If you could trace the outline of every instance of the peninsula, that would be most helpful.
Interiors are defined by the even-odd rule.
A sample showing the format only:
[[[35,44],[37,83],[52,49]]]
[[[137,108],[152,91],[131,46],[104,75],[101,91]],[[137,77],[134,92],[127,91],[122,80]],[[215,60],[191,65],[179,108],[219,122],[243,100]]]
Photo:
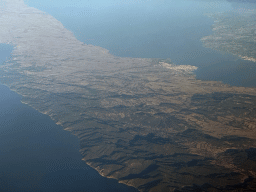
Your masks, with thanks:
[[[0,9],[0,43],[9,43],[15,47],[10,60],[0,67],[0,82],[7,85],[22,96],[22,101],[43,113],[48,115],[58,124],[78,137],[80,141],[80,151],[85,162],[99,172],[103,176],[116,179],[120,182],[137,188],[141,191],[193,191],[197,190],[218,191],[234,191],[238,189],[256,190],[256,88],[234,87],[218,82],[197,80],[193,74],[197,67],[186,65],[177,66],[169,60],[138,58],[123,58],[112,55],[104,48],[85,44],[79,41],[57,20],[50,15],[31,7],[26,6],[22,0],[5,0]],[[254,57],[252,50],[249,55],[240,54],[249,57]]]

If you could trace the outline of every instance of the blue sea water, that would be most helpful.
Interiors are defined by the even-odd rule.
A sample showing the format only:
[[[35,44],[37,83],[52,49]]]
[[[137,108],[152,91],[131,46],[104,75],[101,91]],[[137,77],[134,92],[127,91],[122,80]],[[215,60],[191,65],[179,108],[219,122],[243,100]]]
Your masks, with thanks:
[[[212,33],[211,26],[214,22],[205,15],[214,11],[223,11],[231,9],[231,5],[227,3],[207,5],[207,1],[194,1],[184,0],[172,5],[173,1],[162,0],[120,1],[115,0],[107,1],[100,0],[74,1],[59,0],[31,1],[27,0],[28,5],[35,7],[52,15],[63,23],[65,27],[72,31],[79,40],[89,44],[97,45],[108,49],[112,54],[123,57],[166,58],[171,58],[177,64],[195,65],[199,67],[196,73],[198,79],[207,80],[216,80],[238,86],[256,86],[256,66],[254,62],[244,61],[234,56],[204,48],[199,39]],[[48,117],[19,102],[21,97],[4,86],[0,84],[0,191],[96,191],[136,191],[135,189],[119,184],[114,180],[103,178],[98,173],[83,162],[79,153],[79,140],[58,126]],[[13,49],[9,45],[0,45],[0,64],[6,59]]]
[[[0,192],[32,192],[36,191],[41,192],[107,192],[119,191],[132,192],[138,191],[136,189],[120,184],[115,179],[108,179],[101,176],[84,162],[79,151],[79,140],[69,132],[64,130],[61,126],[56,125],[47,115],[44,115],[26,105],[21,103],[21,96],[11,90],[7,87],[0,84]],[[11,54],[12,47],[8,45],[0,45],[0,58],[1,64]]]
[[[223,12],[231,10],[237,7],[252,6],[242,3],[231,3],[226,1],[212,0],[179,0],[128,0],[124,1],[112,0],[105,1],[101,0],[74,1],[46,0],[44,2],[35,0],[24,0],[28,5],[37,8],[46,12],[58,19],[65,27],[73,32],[77,39],[87,44],[91,44],[103,47],[109,50],[112,54],[123,57],[160,58],[170,58],[175,64],[182,65],[192,65],[200,67],[195,73],[198,79],[205,80],[212,80],[221,81],[236,86],[256,86],[256,67],[255,63],[241,60],[238,57],[212,50],[204,47],[200,39],[205,36],[212,34],[212,28],[213,20],[207,16],[210,13]]]

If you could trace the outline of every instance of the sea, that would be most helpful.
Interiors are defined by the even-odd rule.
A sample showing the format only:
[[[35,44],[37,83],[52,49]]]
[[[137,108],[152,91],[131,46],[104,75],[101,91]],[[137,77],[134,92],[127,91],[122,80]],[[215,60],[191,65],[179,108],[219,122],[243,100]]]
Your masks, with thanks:
[[[75,1],[59,0],[53,1],[49,0],[39,1],[25,0],[26,4],[39,9],[55,17],[69,30],[73,32],[77,39],[85,43],[100,46],[109,50],[111,54],[122,57],[159,58],[165,59],[170,58],[176,65],[193,65],[199,67],[195,73],[197,79],[219,81],[235,86],[256,87],[256,65],[252,62],[242,60],[235,56],[210,49],[204,47],[200,39],[205,36],[212,34],[212,27],[213,21],[208,15],[214,12],[221,12],[234,9],[238,6],[225,1],[189,0],[125,0],[121,1],[113,0],[106,1],[100,0]],[[0,85],[0,191],[15,191],[79,192],[88,191],[93,192],[134,191],[138,190],[119,183],[115,180],[102,177],[98,173],[83,162],[79,150],[79,140],[69,132],[64,130],[53,122],[49,117],[20,102],[22,97],[4,85]],[[12,49],[11,45],[0,45],[0,64],[4,64],[5,60],[10,56]]]
[[[219,13],[237,10],[256,9],[256,3],[246,3],[242,0],[238,0],[231,2],[224,0],[106,0],[93,0],[81,1],[55,0],[54,2],[50,0],[44,0],[44,2],[37,0],[24,0],[28,5],[39,9],[51,15],[61,22],[67,29],[73,32],[77,39],[85,43],[99,46],[107,49],[114,55],[124,57],[155,58],[165,59],[170,58],[174,64],[181,65],[190,65],[197,66],[198,70],[195,73],[197,79],[220,81],[235,86],[256,87],[256,66],[254,62],[249,61],[245,61],[236,56],[229,54],[217,51],[204,47],[200,39],[213,33],[212,28],[214,21],[209,15]]]
[[[21,96],[11,90],[6,86],[0,83],[0,192],[91,192],[113,192],[117,191],[132,192],[138,192],[138,190],[120,183],[116,180],[103,177],[95,170],[88,166],[82,159],[79,149],[79,142],[78,138],[58,125],[48,116],[40,113],[27,105],[21,103]],[[10,56],[12,49],[11,45],[6,45],[0,44],[0,59],[1,65]]]

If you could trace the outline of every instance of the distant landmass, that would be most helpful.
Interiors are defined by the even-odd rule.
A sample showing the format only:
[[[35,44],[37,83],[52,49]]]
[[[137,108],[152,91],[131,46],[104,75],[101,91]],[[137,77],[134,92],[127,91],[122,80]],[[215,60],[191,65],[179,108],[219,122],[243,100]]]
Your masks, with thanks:
[[[0,69],[0,81],[23,96],[22,101],[43,113],[48,115],[57,123],[80,139],[80,151],[85,162],[96,170],[103,176],[116,179],[120,182],[137,188],[141,191],[233,191],[241,190],[256,191],[256,88],[234,87],[216,81],[201,81],[196,79],[192,72],[198,68],[188,65],[175,65],[170,59],[124,58],[111,55],[106,49],[96,46],[85,44],[77,40],[71,32],[64,28],[62,24],[50,15],[31,7],[27,7],[21,0],[5,0],[1,6],[0,23],[0,43],[9,43],[15,47],[12,53],[12,57]],[[218,45],[223,41],[217,41],[213,47],[213,42],[229,31],[224,29],[212,36],[202,40],[209,47],[231,50],[243,57],[255,58],[255,50],[250,49],[253,44],[249,35],[243,35],[249,40],[232,47],[231,41]],[[215,22],[215,31],[219,31],[223,22],[221,18],[220,22]],[[252,34],[254,25],[244,31]],[[240,30],[242,36],[236,36],[239,42],[244,33]],[[239,46],[247,50],[241,53]],[[229,21],[224,21],[233,26]]]
[[[202,41],[206,47],[221,51],[230,53],[238,56],[245,60],[256,62],[256,9],[239,9],[229,12],[214,14],[208,16],[214,19],[214,23],[213,28],[214,33],[212,35],[202,38]]]
[[[256,3],[256,0],[226,0],[229,2],[233,2],[246,3]]]

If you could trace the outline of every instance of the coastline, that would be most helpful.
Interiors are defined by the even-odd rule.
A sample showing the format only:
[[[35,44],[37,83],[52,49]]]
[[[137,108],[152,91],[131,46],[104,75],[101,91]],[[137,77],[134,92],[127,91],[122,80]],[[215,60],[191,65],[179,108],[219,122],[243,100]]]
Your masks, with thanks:
[[[23,94],[13,87],[12,88],[11,84],[0,82],[0,85],[5,87],[12,92],[13,92],[21,97],[19,101],[20,104],[23,104],[28,107],[44,115],[47,115],[55,125],[61,126],[61,131],[68,131],[70,135],[71,134],[76,138],[78,142],[80,141],[77,135],[73,134],[71,130],[67,128],[65,129],[61,123],[57,121],[56,120],[53,116],[43,111],[36,107],[32,104],[27,101],[23,101],[23,99],[26,95]],[[89,166],[103,177],[111,180],[103,182],[108,183],[108,187],[112,186],[113,190],[116,187],[121,190],[124,191],[136,191],[133,185],[128,185],[126,186],[133,187],[134,189],[129,189],[124,187],[118,186],[120,187],[115,186],[116,184],[110,179],[113,179],[117,181],[117,183],[119,183],[117,179],[112,177],[109,177],[105,176],[94,167],[87,163],[87,162],[83,160],[82,155],[80,161],[83,162]],[[80,147],[79,150],[76,152],[80,155],[81,155],[80,151]],[[3,64],[0,64],[0,66],[3,66],[5,61],[4,60]],[[79,169],[79,174],[81,174],[82,168],[80,171]],[[89,168],[83,167],[83,169],[87,169]],[[50,189],[46,191],[52,191],[52,189]],[[45,167],[45,169],[48,169],[48,167]],[[97,179],[101,180],[103,179],[99,178]],[[86,183],[86,180],[84,180],[84,183]],[[9,180],[11,181],[11,177]],[[82,190],[86,190],[85,188]],[[1,186],[4,187],[5,185]],[[44,192],[44,189],[40,189],[43,190]],[[98,191],[102,191],[102,188],[101,190]],[[3,46],[5,45],[3,44],[2,44]],[[60,133],[59,137],[61,135]],[[119,184],[124,184],[122,183],[121,183]],[[19,188],[16,189],[19,190]],[[71,168],[70,170],[72,170]],[[14,170],[13,172],[15,172]],[[93,177],[92,175],[91,177]],[[5,188],[4,190],[6,190]],[[22,152],[22,149],[21,150]],[[4,163],[3,164],[4,166]],[[29,183],[29,180],[28,181]]]
[[[50,118],[53,123],[61,127],[61,129],[58,129],[54,128],[55,133],[56,131],[60,132],[57,137],[65,137],[63,133],[62,135],[63,130],[64,132],[68,131],[68,134],[70,134],[73,136],[69,138],[75,137],[75,138],[78,142],[80,141],[77,136],[73,134],[71,130],[65,129],[63,127],[60,123],[56,122],[56,119],[52,118],[52,116],[42,113],[40,109],[36,108],[28,102],[26,102],[22,101],[23,95],[16,90],[9,87],[8,84],[2,84],[1,82],[1,86],[3,86],[7,88],[12,92],[16,93],[20,98],[19,103],[24,105],[30,108],[29,110],[34,110],[41,114],[46,115]],[[102,180],[103,176],[105,178],[117,180],[114,178],[104,176],[93,167],[88,164],[87,162],[83,161],[82,156],[81,156],[80,161],[85,163],[102,176],[102,178],[98,178],[98,180],[104,182],[104,187],[107,183],[107,185],[111,190],[111,186],[114,191],[117,188],[123,191],[138,191],[134,189],[129,189],[125,187],[121,186],[117,186],[113,181]],[[75,176],[75,173],[71,173],[72,172],[72,168],[76,167],[75,171],[79,174],[75,177],[80,177],[83,173],[85,177],[86,176],[83,181],[83,185],[81,185],[81,186],[85,185],[83,191],[87,191],[86,187],[86,183],[88,182],[86,179],[88,173],[87,172],[89,171],[83,171],[89,169],[85,166],[81,166],[82,169],[78,170],[76,169],[79,168],[77,163],[78,159],[75,159],[73,167],[71,162],[70,161],[71,165],[68,169],[70,173],[66,174],[74,174]],[[77,156],[78,153],[80,157],[81,154],[79,146],[76,147],[78,147],[77,154],[75,154],[74,153],[72,157]],[[50,162],[48,167],[48,165],[44,167],[42,171],[44,171],[50,168],[50,166],[53,166]],[[47,191],[47,192],[55,190],[52,188],[47,189],[41,188],[41,191]],[[34,160],[33,158],[29,160],[34,161],[39,163],[44,164],[44,162],[39,160]],[[0,188],[1,189],[2,189],[9,183],[5,182]],[[41,180],[37,180],[37,177],[30,181],[42,182]],[[19,187],[14,186],[12,186],[13,190],[16,187],[16,190],[19,191]],[[46,156],[48,154],[43,147],[43,145],[39,146],[44,149],[44,151]],[[24,165],[20,162],[20,168],[18,169],[22,169]],[[33,170],[34,172],[38,171],[35,166]],[[25,184],[24,182],[24,187],[29,187],[26,182]],[[61,159],[55,163],[59,163],[62,164]],[[30,156],[33,157],[34,151],[32,151]],[[15,170],[8,170],[15,174]],[[69,185],[65,184],[67,188],[71,186],[73,185]],[[21,152],[25,151],[21,147],[20,152]],[[71,146],[76,145],[72,141]],[[95,173],[93,173],[90,177],[94,177]],[[26,150],[27,151],[29,150],[30,146],[28,146]],[[10,176],[9,180],[11,183],[12,179]],[[52,136],[49,131],[48,133],[50,137],[51,136]],[[56,174],[50,172],[47,174],[54,174],[52,175]],[[27,181],[29,184],[30,180],[28,178]],[[4,177],[0,177],[4,180],[6,178]],[[28,140],[31,136],[27,136]],[[66,140],[66,142],[70,143],[70,141]],[[53,159],[52,162],[53,164],[55,159]],[[2,165],[5,165],[5,162],[3,162]],[[5,191],[9,191],[5,188],[4,188]],[[97,190],[102,192],[102,189]],[[7,170],[5,174],[9,173],[8,172]],[[15,132],[12,134],[15,136]],[[62,172],[63,175],[66,172]],[[8,146],[12,146],[11,144]],[[51,147],[55,147],[54,145]],[[61,179],[59,179],[60,183]],[[38,144],[34,145],[37,146]],[[70,150],[67,151],[71,152]],[[29,189],[26,190],[30,191]],[[16,137],[19,138],[19,136]],[[65,154],[64,151],[63,154]],[[19,157],[19,155],[16,156]],[[47,185],[44,186],[47,187]],[[90,185],[87,186],[90,187]],[[10,161],[11,162],[14,160]],[[58,170],[57,168],[56,171]],[[134,186],[129,186],[132,187]]]
[[[36,15],[46,23],[51,20],[52,26],[44,26],[43,30],[50,31],[50,35],[35,28],[30,35],[21,33],[20,46],[15,48],[14,59],[19,60],[19,65],[15,66],[10,63],[6,66],[8,78],[19,77],[19,82],[11,82],[10,87],[23,96],[23,102],[48,115],[56,123],[57,123],[80,139],[80,151],[83,156],[83,160],[105,177],[115,178],[120,182],[132,182],[135,187],[145,191],[150,187],[152,181],[156,181],[156,187],[162,188],[171,185],[182,190],[184,185],[189,186],[193,185],[192,181],[188,179],[185,184],[178,180],[189,171],[196,173],[194,177],[196,184],[200,184],[198,168],[202,169],[205,174],[204,181],[214,184],[214,180],[208,176],[212,173],[219,175],[225,172],[227,185],[233,185],[241,180],[246,175],[250,176],[255,174],[247,167],[237,168],[235,162],[231,162],[226,166],[225,161],[214,163],[208,159],[224,158],[234,158],[229,153],[229,149],[232,147],[244,154],[248,147],[256,147],[253,143],[255,139],[254,131],[250,128],[256,120],[248,111],[253,110],[256,92],[255,88],[233,87],[220,82],[208,81],[202,81],[189,77],[183,67],[170,64],[165,64],[167,68],[162,66],[160,62],[149,59],[115,57],[102,48],[81,43],[55,19],[49,16]],[[28,46],[24,46],[22,39],[29,40],[31,35],[34,41]],[[235,171],[238,176],[232,180],[228,179],[231,171]],[[237,139],[243,137],[242,141],[237,143],[233,141],[232,137]],[[241,115],[240,108],[246,109],[246,113]],[[30,22],[37,24],[37,17]],[[195,66],[189,66],[189,70],[194,70]],[[28,22],[23,17],[21,22]],[[205,146],[205,140],[210,144]],[[228,115],[222,111],[229,111]],[[219,169],[224,166],[224,170]]]

